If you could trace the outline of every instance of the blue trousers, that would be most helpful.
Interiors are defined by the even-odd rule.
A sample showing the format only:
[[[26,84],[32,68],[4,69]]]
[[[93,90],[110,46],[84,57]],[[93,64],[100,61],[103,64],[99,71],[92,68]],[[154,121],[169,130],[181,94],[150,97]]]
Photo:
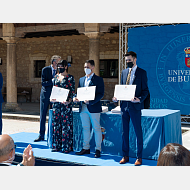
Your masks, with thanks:
[[[0,103],[0,136],[2,133],[2,103]]]
[[[129,156],[129,126],[130,118],[132,122],[134,127],[135,132],[137,139],[137,158],[142,158],[143,144],[143,139],[141,123],[141,110],[139,110],[127,108],[127,102],[126,102],[121,105],[122,118],[123,127],[122,130],[122,146],[123,156]]]
[[[44,137],[45,133],[46,125],[45,127],[46,123],[46,117],[47,113],[50,103],[50,101],[44,101],[40,99],[40,132],[39,132],[42,137]]]

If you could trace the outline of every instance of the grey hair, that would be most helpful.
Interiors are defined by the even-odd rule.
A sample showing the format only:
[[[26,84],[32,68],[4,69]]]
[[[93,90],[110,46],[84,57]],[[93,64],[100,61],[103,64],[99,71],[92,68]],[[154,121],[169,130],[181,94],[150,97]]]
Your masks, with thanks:
[[[14,143],[13,139],[11,138],[10,137],[10,141],[9,144],[8,142],[6,146],[2,147],[0,147],[0,157],[5,155],[9,154],[9,153],[13,147]]]
[[[52,64],[54,60],[61,59],[61,56],[57,55],[53,55],[51,58],[51,64]]]

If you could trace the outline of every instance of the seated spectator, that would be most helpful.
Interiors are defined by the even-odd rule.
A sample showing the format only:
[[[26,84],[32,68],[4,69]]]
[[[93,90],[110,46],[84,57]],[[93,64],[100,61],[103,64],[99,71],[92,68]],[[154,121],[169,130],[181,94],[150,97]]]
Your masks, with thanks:
[[[179,144],[175,143],[169,143],[162,149],[159,155],[158,161],[157,162],[157,166],[190,166],[190,152],[186,148]]]
[[[6,134],[2,134],[4,135],[0,135],[0,166],[11,166],[13,161],[15,157],[15,149],[16,147],[12,138],[8,135]],[[35,164],[35,158],[34,158],[32,149],[31,145],[28,145],[25,149],[23,153],[23,158],[22,162],[17,166],[34,166]]]

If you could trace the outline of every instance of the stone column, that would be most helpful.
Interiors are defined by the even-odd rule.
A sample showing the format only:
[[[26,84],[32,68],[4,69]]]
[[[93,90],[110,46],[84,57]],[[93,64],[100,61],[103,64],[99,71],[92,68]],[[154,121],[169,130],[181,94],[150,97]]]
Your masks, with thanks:
[[[95,62],[95,74],[99,76],[100,72],[99,71],[99,46],[100,36],[99,27],[99,23],[85,23],[85,36],[86,34],[89,38],[89,59],[94,60]]]
[[[17,40],[14,36],[15,32],[14,25],[11,23],[7,23],[9,24],[3,24],[3,41],[4,39],[7,43],[7,78],[6,82],[7,98],[7,102],[4,109],[7,110],[13,111],[20,110],[17,103],[17,90],[16,71],[16,40]]]

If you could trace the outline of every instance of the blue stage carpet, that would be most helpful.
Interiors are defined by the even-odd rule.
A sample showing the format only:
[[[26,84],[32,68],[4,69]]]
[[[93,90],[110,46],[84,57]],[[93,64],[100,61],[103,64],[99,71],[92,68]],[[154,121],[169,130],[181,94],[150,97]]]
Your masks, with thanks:
[[[13,139],[16,145],[17,145],[16,150],[16,154],[22,154],[24,150],[28,145],[29,144],[31,144],[32,148],[33,148],[34,156],[40,158],[51,160],[68,162],[73,163],[88,165],[101,166],[134,166],[135,158],[130,158],[129,163],[123,164],[124,165],[119,164],[120,159],[123,157],[119,156],[104,154],[102,154],[100,158],[94,158],[94,152],[91,152],[91,154],[81,156],[75,155],[75,151],[68,154],[57,152],[51,152],[51,150],[47,145],[47,141],[35,142],[34,143],[34,139],[38,137],[38,133],[30,133],[22,132],[20,133],[12,134],[10,135]],[[158,161],[154,160],[149,160],[143,159],[143,165],[141,166],[156,166]]]

